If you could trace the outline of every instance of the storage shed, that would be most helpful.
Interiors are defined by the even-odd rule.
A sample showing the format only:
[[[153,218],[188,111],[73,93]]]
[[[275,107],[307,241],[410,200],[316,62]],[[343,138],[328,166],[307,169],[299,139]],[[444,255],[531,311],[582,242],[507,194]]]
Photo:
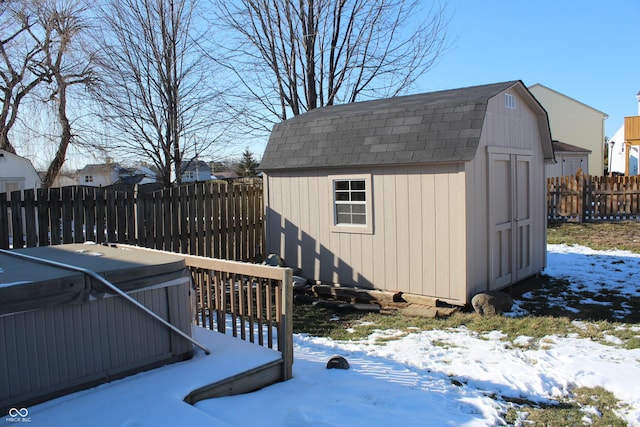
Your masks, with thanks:
[[[547,113],[520,80],[501,83],[328,107],[313,110],[278,124],[273,129],[261,163],[265,175],[266,241],[267,251],[280,254],[290,266],[301,267],[303,276],[326,282],[429,296],[455,304],[465,304],[479,291],[502,288],[542,271],[546,264],[545,163],[554,160]]]
[[[546,169],[547,177],[557,177],[574,175],[581,171],[585,174],[589,169],[589,163],[588,159],[591,151],[587,149],[573,145],[558,141],[552,141],[556,162],[548,165]]]

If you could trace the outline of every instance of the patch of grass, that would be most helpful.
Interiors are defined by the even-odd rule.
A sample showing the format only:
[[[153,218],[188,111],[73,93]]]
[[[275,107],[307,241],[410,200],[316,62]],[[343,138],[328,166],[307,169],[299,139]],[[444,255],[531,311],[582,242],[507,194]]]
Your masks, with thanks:
[[[362,318],[361,313],[352,313],[348,312],[342,313],[336,313],[336,311],[324,308],[320,308],[310,305],[303,305],[295,304],[293,312],[293,333],[307,333],[313,336],[329,337],[339,340],[346,340],[351,339],[349,329]]]
[[[555,244],[560,244],[564,243],[570,245],[577,244],[587,246],[597,250],[604,250],[617,248],[623,250],[629,250],[636,253],[640,253],[640,224],[636,222],[626,221],[618,222],[586,223],[581,224],[575,223],[550,222],[547,231],[547,237],[548,243]]]
[[[501,316],[481,316],[475,313],[460,313],[444,318],[425,318],[404,316],[399,312],[392,314],[349,312],[336,312],[332,310],[305,305],[294,305],[294,332],[298,333],[302,332],[343,341],[356,341],[366,339],[376,331],[387,330],[399,331],[398,333],[380,336],[377,341],[382,343],[399,339],[411,333],[433,330],[453,330],[463,327],[480,335],[493,331],[500,331],[506,336],[502,339],[521,349],[545,347],[553,344],[548,342],[540,342],[547,336],[566,336],[574,334],[581,338],[589,339],[608,345],[615,345],[611,341],[606,339],[606,335],[617,337],[622,341],[621,347],[629,349],[640,348],[640,333],[628,327],[623,323],[604,320],[573,323],[573,319],[567,316],[535,315],[513,318]],[[532,337],[528,343],[512,344],[520,336]]]
[[[640,299],[640,298],[624,296],[619,290],[608,288],[604,285],[595,293],[586,289],[574,290],[577,286],[572,290],[569,282],[564,279],[556,279],[543,274],[538,277],[532,277],[522,282],[511,292],[519,301],[519,305],[533,315],[546,315],[556,317],[566,317],[572,320],[597,321],[604,320],[612,322],[640,323]],[[620,311],[626,305],[632,309]],[[594,303],[588,303],[588,299],[593,299]],[[596,303],[598,301],[607,303],[605,304]]]
[[[504,398],[504,400],[517,405],[509,409],[504,420],[510,425],[518,424],[536,426],[571,426],[575,425],[606,426],[626,426],[625,422],[616,415],[614,411],[619,408],[619,403],[613,394],[600,387],[594,388],[577,388],[573,390],[571,396],[555,405],[540,405],[533,402],[524,402],[517,399]]]

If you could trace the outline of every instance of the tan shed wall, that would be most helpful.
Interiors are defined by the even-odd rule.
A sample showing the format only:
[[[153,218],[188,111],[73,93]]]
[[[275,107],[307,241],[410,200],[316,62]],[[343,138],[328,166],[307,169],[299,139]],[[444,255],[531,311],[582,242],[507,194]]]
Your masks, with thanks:
[[[491,263],[489,257],[490,221],[489,216],[491,207],[488,202],[490,189],[488,171],[489,167],[488,148],[507,153],[520,153],[531,152],[531,175],[532,261],[532,268],[534,273],[541,271],[546,265],[546,192],[544,158],[536,115],[516,91],[507,91],[516,96],[516,110],[505,109],[503,93],[490,100],[476,157],[466,165],[466,183],[468,188],[467,219],[467,275],[468,301],[477,292],[489,289],[491,281],[489,267]],[[502,188],[493,191],[507,191]]]
[[[490,100],[478,150],[475,159],[466,163],[310,171],[274,171],[266,175],[267,250],[282,255],[288,265],[301,268],[305,277],[317,280],[431,296],[453,303],[467,303],[476,292],[496,287],[490,255],[495,235],[492,231],[491,220],[506,215],[502,210],[497,216],[489,204],[492,191],[505,192],[505,188],[489,189],[489,152],[526,157],[530,170],[531,241],[526,240],[526,253],[531,255],[531,275],[541,271],[546,263],[546,228],[544,159],[537,116],[518,91],[514,90],[517,106],[515,110],[505,109],[503,93]],[[332,178],[336,176],[367,177],[372,186],[373,227],[366,232],[336,232],[333,223]],[[524,199],[521,194],[514,196],[519,203]],[[512,214],[515,218],[521,209],[517,207]],[[520,224],[514,219],[513,230]]]
[[[316,280],[432,296],[455,302],[465,302],[465,268],[467,261],[465,247],[465,179],[461,164],[413,166],[315,172],[306,177],[294,172],[275,172],[267,175],[267,250],[282,255],[288,265],[301,267],[304,276]],[[332,175],[352,176],[360,174],[370,175],[372,187],[373,227],[371,234],[332,231],[333,221]]]

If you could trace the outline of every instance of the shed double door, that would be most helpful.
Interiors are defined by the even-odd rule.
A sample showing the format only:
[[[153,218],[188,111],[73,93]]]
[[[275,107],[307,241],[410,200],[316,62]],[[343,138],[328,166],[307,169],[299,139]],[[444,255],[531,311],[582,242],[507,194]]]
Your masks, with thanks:
[[[499,289],[514,283],[531,275],[532,267],[531,173],[531,163],[532,155],[526,152],[495,152],[489,154],[489,167],[490,187],[489,192],[490,240],[489,244],[490,262],[490,289]]]

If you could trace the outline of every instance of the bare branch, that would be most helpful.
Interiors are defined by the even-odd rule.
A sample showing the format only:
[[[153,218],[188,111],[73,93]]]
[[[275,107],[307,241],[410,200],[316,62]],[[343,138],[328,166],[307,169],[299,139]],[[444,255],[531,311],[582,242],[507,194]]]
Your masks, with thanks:
[[[188,161],[187,150],[193,150],[195,157],[215,144],[226,127],[217,104],[221,94],[214,87],[213,66],[202,53],[204,42],[195,20],[196,0],[111,0],[100,14],[104,26],[96,36],[96,43],[101,46],[101,53],[97,61],[100,71],[100,84],[93,93],[103,106],[101,118],[120,132],[119,148],[132,155],[150,160],[159,170],[163,181],[167,186],[180,181],[180,172]]]
[[[235,2],[217,1],[218,13],[215,19],[237,36],[234,43],[225,38],[228,57],[219,59],[236,76],[244,92],[237,96],[244,101],[253,100],[255,118],[263,120],[267,111],[272,115],[271,121],[283,120],[318,107],[369,98],[392,96],[405,92],[417,78],[431,68],[447,47],[447,11],[444,4],[437,4],[431,10],[423,11],[420,0],[242,0]]]

